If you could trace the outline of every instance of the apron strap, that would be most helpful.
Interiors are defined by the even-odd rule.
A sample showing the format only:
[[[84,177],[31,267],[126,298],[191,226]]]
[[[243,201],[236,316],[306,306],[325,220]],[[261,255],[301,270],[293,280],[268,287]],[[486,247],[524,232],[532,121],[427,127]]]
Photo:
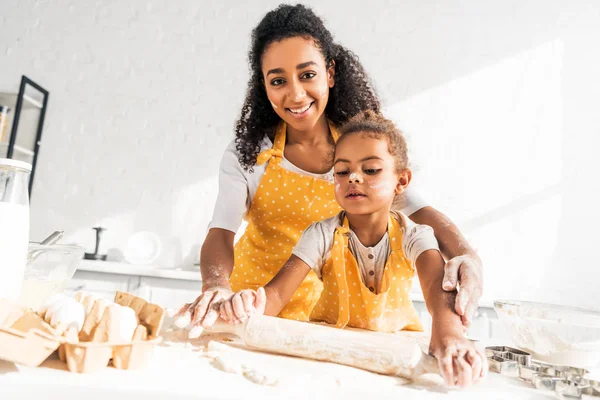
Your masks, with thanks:
[[[271,160],[274,156],[278,164],[283,157],[286,140],[287,125],[283,120],[278,125],[272,148],[265,150],[258,155],[256,164],[261,165]],[[340,134],[337,128],[329,120],[328,123],[330,132],[335,143],[340,138]]]
[[[344,328],[348,323],[350,318],[349,289],[347,281],[346,268],[346,249],[348,249],[348,242],[349,230],[347,218],[344,216],[343,226],[337,227],[334,236],[334,243],[332,251],[333,261],[335,267],[333,268],[334,278],[337,283],[338,289],[338,319],[336,325],[337,328]]]
[[[283,157],[283,153],[285,145],[286,139],[286,126],[285,122],[281,121],[277,127],[276,134],[274,139],[272,148],[265,150],[258,155],[256,163],[259,165],[261,165],[269,161],[274,157],[274,161],[278,164],[280,163]]]
[[[403,235],[402,228],[406,225],[401,222],[391,213],[390,213],[388,225],[388,234],[390,242],[390,246],[391,252],[397,252],[402,254],[402,243]],[[398,215],[399,219],[403,217]]]
[[[339,131],[331,121],[328,121],[330,132],[335,143],[339,139],[340,135]]]

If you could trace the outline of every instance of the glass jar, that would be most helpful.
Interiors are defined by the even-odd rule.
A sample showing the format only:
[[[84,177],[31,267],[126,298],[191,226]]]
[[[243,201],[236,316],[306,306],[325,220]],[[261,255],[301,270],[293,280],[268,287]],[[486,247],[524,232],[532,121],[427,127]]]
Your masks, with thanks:
[[[28,184],[32,165],[18,160],[0,158],[0,298],[18,301],[24,276],[29,239],[29,231],[30,221]]]

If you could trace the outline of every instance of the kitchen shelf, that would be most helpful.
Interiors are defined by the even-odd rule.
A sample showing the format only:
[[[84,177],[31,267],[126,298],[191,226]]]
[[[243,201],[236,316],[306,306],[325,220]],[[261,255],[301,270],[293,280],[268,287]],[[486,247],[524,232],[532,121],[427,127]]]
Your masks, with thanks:
[[[11,108],[11,110],[14,110],[17,101],[18,93],[12,93],[0,92],[0,104],[5,105]],[[24,104],[23,102],[23,108],[28,109],[43,109],[43,103],[35,99],[28,95],[23,95]]]
[[[33,157],[35,153],[33,151],[29,150],[17,145],[15,145],[13,149],[14,149],[14,151],[27,156]],[[8,148],[8,143],[0,143],[0,149],[4,150]],[[1,151],[0,150],[0,155],[5,153]]]
[[[77,271],[95,272],[112,274],[127,275],[162,278],[192,281],[201,281],[201,275],[199,269],[189,269],[185,270],[170,268],[147,265],[132,265],[124,262],[104,261],[82,260],[80,265],[77,269]]]

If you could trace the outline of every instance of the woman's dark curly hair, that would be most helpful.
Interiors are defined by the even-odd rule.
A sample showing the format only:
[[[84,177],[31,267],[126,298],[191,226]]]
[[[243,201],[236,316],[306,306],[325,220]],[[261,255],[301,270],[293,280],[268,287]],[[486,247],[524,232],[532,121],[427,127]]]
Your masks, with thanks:
[[[239,153],[239,162],[245,170],[252,170],[260,150],[260,145],[265,136],[273,133],[280,119],[273,109],[267,97],[262,72],[262,54],[270,43],[297,36],[313,39],[323,55],[327,66],[331,66],[331,61],[335,61],[335,85],[330,91],[329,98],[325,111],[327,118],[337,125],[344,123],[353,116],[364,110],[380,111],[380,103],[367,75],[357,56],[334,41],[331,34],[324,25],[322,20],[309,8],[299,4],[294,6],[282,4],[266,15],[252,32],[252,41],[249,56],[251,75],[240,117],[236,125],[236,148]]]

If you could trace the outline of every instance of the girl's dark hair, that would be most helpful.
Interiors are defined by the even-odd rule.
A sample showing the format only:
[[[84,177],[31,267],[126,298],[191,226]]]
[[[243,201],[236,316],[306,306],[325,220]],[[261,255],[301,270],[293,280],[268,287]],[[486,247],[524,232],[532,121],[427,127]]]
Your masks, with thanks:
[[[379,113],[380,107],[379,100],[364,69],[360,63],[357,56],[334,41],[331,34],[324,25],[322,20],[309,8],[300,4],[293,6],[284,4],[267,13],[252,33],[252,40],[249,60],[251,75],[240,117],[236,124],[236,148],[239,153],[239,162],[245,170],[252,170],[260,150],[260,144],[264,137],[273,133],[280,119],[271,106],[266,94],[262,73],[262,56],[268,44],[288,38],[299,36],[314,40],[324,57],[328,67],[333,59],[335,63],[335,85],[330,91],[328,103],[325,110],[326,117],[338,126],[360,112],[368,109]]]
[[[387,138],[388,143],[388,151],[394,157],[396,170],[398,172],[404,171],[408,166],[407,144],[401,130],[397,128],[393,122],[387,119],[383,115],[367,110],[352,118],[339,129],[341,135],[336,144],[337,147],[343,140],[352,134],[359,133],[368,137],[379,139]]]

